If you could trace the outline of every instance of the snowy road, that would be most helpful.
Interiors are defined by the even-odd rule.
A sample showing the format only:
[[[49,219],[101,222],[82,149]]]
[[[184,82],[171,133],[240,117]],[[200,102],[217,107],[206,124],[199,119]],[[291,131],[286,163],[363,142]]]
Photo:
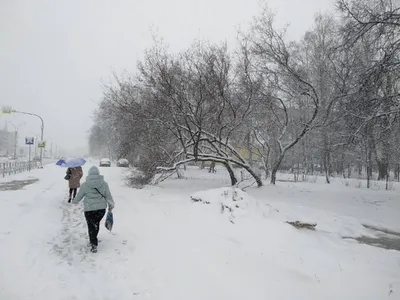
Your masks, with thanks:
[[[99,253],[95,254],[88,252],[86,226],[81,205],[66,204],[66,183],[63,179],[64,170],[50,165],[43,170],[36,170],[30,175],[40,180],[17,191],[0,191],[0,300],[11,300],[102,300],[155,299],[159,300],[284,299],[290,300],[351,299],[373,300],[398,298],[400,294],[400,252],[387,250],[358,244],[354,241],[343,240],[334,233],[323,230],[314,232],[300,231],[276,219],[277,213],[269,206],[253,213],[247,211],[232,224],[216,205],[192,204],[189,200],[192,192],[227,186],[226,177],[216,177],[212,180],[194,176],[185,180],[171,180],[160,186],[137,190],[124,187],[121,178],[123,170],[118,168],[101,168],[116,201],[114,234],[101,227]],[[26,179],[28,174],[20,174],[18,178]],[[282,205],[278,208],[285,210],[289,204]]]

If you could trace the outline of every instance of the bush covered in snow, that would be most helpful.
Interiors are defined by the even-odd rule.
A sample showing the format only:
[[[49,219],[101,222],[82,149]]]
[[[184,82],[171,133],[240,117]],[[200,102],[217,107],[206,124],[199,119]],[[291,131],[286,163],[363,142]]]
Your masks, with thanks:
[[[224,187],[226,188],[221,188],[204,191],[197,192],[191,195],[191,199],[193,202],[213,205],[218,207],[222,215],[223,214],[228,214],[230,222],[233,223],[236,218],[241,217],[247,215],[253,215],[264,216],[270,213],[267,205],[263,205],[257,200],[242,190],[238,188],[230,187]]]

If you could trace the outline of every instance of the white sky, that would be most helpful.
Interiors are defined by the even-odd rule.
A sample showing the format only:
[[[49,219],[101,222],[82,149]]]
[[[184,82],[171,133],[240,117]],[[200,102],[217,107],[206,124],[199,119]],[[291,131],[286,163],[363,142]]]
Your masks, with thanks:
[[[108,81],[112,71],[119,72],[124,69],[134,72],[137,60],[141,59],[144,49],[152,45],[151,28],[155,28],[173,50],[181,50],[190,45],[196,37],[216,42],[224,40],[235,42],[237,25],[246,26],[259,9],[259,0],[148,0],[144,1],[132,0],[0,0],[0,106],[9,105],[16,109],[40,114],[45,120],[45,139],[51,139],[61,147],[68,150],[86,149],[88,132],[92,123],[91,116],[102,94],[101,80]],[[332,10],[335,0],[268,0],[269,6],[277,12],[277,20],[280,25],[290,24],[289,35],[290,39],[298,39],[311,25],[316,12]],[[24,121],[27,125],[20,127],[20,138],[40,133],[40,120],[32,117],[20,117],[14,115],[7,118],[17,125]],[[4,126],[5,116],[0,117],[0,127]]]

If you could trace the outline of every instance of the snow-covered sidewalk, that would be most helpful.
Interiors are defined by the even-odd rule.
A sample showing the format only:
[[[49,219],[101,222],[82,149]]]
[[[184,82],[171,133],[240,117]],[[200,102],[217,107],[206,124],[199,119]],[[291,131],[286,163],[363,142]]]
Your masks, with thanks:
[[[260,189],[251,189],[246,193],[225,188],[229,183],[223,173],[208,174],[206,170],[187,170],[185,180],[170,179],[158,186],[138,190],[125,187],[121,179],[122,168],[101,168],[116,202],[114,231],[110,233],[102,226],[99,237],[101,241],[98,254],[88,253],[86,226],[81,205],[66,204],[67,191],[63,168],[48,167],[33,174],[39,181],[16,191],[0,191],[0,299],[13,300],[47,299],[102,300],[155,299],[159,300],[284,299],[325,299],[396,299],[400,294],[400,252],[359,244],[355,240],[342,239],[343,235],[354,237],[365,232],[364,223],[400,229],[399,211],[394,193],[376,192],[379,199],[379,206],[367,204],[373,195],[370,191],[341,191],[335,194],[334,187],[323,188],[319,185],[270,186]],[[317,231],[299,230],[284,222],[296,219],[317,221]],[[190,201],[191,196],[207,199],[210,204]],[[231,208],[221,213],[221,203]]]

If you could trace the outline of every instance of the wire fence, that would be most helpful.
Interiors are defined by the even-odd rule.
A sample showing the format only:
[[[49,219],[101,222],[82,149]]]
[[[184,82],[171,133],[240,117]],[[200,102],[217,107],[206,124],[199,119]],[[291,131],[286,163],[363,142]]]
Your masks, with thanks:
[[[15,162],[6,162],[0,163],[0,176],[3,177],[28,171],[35,169],[37,169],[41,166],[39,161],[30,161],[32,162],[24,161],[19,161]]]

